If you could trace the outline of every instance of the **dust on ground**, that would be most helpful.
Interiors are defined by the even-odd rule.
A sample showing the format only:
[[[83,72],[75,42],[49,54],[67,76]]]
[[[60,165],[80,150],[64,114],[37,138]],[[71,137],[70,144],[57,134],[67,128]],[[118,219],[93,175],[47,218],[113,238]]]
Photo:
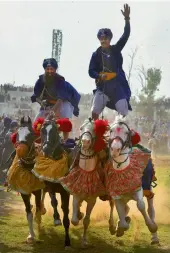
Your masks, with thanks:
[[[170,224],[170,218],[169,214],[170,210],[169,199],[169,195],[166,188],[161,185],[158,185],[154,190],[155,195],[154,199],[154,203],[156,215],[156,221],[163,224]],[[1,190],[0,193],[0,216],[4,214],[7,214],[12,211],[14,213],[21,213],[25,212],[25,207],[23,203],[21,199],[21,196],[16,193],[10,193],[10,194],[6,192]],[[91,217],[92,220],[101,225],[101,223],[105,223],[109,220],[110,206],[108,201],[102,201],[98,198],[95,206],[92,212]],[[140,217],[141,215],[139,211],[137,209],[136,204],[133,200],[129,202],[130,210],[129,215],[135,217]],[[47,215],[51,216],[52,218],[53,213],[53,209],[51,205],[50,199],[48,193],[46,195],[45,202],[45,206],[47,210]],[[61,216],[62,217],[61,203],[59,194],[56,194],[56,195],[58,202],[58,209]],[[86,207],[86,202],[85,201],[82,205],[81,210],[84,214],[85,213]],[[72,197],[71,195],[70,202],[70,218],[72,214]],[[115,209],[114,210],[114,216],[117,220],[117,213]],[[34,197],[32,197],[31,200],[32,204],[34,204]],[[145,198],[146,208],[147,211],[147,202]]]

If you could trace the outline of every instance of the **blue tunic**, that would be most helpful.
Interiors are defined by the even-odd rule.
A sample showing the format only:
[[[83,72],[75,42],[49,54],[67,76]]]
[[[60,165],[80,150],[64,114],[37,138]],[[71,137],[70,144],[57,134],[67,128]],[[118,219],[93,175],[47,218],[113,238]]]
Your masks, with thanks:
[[[131,96],[131,92],[130,88],[126,79],[125,73],[123,69],[123,58],[121,52],[125,45],[129,37],[130,33],[130,25],[129,21],[126,21],[124,31],[124,33],[117,43],[115,45],[111,45],[110,48],[111,53],[110,58],[112,65],[112,71],[117,73],[117,77],[111,80],[98,83],[97,85],[97,89],[101,90],[110,98],[110,102],[107,103],[107,107],[111,109],[115,109],[115,103],[119,100],[124,98],[128,101],[129,110],[132,110],[131,105],[130,107],[129,101]],[[99,77],[99,73],[103,71],[102,50],[100,46],[92,55],[89,66],[89,76],[97,80]],[[94,90],[94,94],[95,92],[97,90]],[[116,72],[115,70],[116,67]]]
[[[152,161],[153,160],[149,159],[148,163],[144,171],[144,173],[142,179],[142,184],[143,190],[151,190],[151,185],[154,173],[154,171]]]
[[[81,96],[80,95],[74,87],[68,82],[64,80],[64,78],[58,75],[56,75],[56,76],[53,87],[53,92],[54,96],[56,99],[60,99],[64,101],[69,101],[72,105],[74,108],[73,114],[76,116],[77,116],[79,110],[78,107],[80,100]],[[43,75],[40,75],[39,78],[35,84],[34,91],[34,93],[31,98],[32,103],[36,102],[36,98],[39,98],[43,90],[44,86],[44,84]],[[43,99],[45,99],[44,97]],[[47,97],[46,99],[48,99]]]

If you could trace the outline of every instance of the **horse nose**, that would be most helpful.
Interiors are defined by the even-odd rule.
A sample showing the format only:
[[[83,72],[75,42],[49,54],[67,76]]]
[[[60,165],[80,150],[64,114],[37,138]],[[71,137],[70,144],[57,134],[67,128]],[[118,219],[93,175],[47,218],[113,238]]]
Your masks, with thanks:
[[[88,139],[83,139],[82,142],[82,146],[89,146],[90,144],[90,140]]]
[[[90,140],[88,139],[84,139],[81,141],[85,144],[89,144],[90,142]]]
[[[27,145],[23,144],[19,144],[16,149],[16,153],[19,158],[23,158],[26,157],[27,153],[28,155],[28,150],[29,150]]]
[[[50,155],[50,151],[48,145],[46,143],[43,147],[43,152],[45,156],[49,156]]]

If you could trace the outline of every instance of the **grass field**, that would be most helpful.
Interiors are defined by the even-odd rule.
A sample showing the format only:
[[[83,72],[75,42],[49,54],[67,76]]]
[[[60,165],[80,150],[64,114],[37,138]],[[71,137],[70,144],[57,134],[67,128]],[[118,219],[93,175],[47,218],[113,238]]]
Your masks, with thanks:
[[[107,203],[99,201],[94,210],[91,223],[88,234],[89,241],[89,245],[88,249],[82,249],[81,244],[82,224],[76,228],[71,225],[70,234],[72,246],[69,252],[73,252],[104,253],[102,252],[111,253],[170,253],[170,189],[169,185],[170,177],[170,168],[167,161],[162,160],[157,167],[155,164],[158,181],[158,185],[154,190],[156,194],[155,196],[156,216],[159,229],[158,233],[160,241],[160,246],[150,246],[150,234],[146,228],[139,214],[136,210],[134,203],[130,205],[132,210],[130,214],[132,220],[130,229],[126,232],[125,236],[120,239],[110,235],[107,224],[109,207]],[[52,210],[47,199],[48,212],[43,218],[43,230],[37,241],[32,246],[25,243],[26,238],[28,234],[28,228],[23,205],[19,196],[14,193],[8,193],[4,191],[0,191],[0,253],[61,253],[65,252],[64,247],[64,231],[63,227],[53,227]],[[117,219],[116,212],[114,217]]]

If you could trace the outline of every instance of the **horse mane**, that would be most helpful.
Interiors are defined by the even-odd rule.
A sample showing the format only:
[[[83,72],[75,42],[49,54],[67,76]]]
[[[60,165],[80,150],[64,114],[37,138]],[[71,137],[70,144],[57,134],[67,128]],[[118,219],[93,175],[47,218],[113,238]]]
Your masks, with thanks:
[[[115,124],[118,124],[122,122],[127,124],[128,126],[127,119],[128,118],[121,116],[123,115],[117,115],[115,118],[114,122],[112,124],[111,122],[110,129],[112,129]]]
[[[123,115],[117,115],[115,118],[114,123],[124,122],[125,124],[127,122],[127,118],[122,116]]]
[[[80,128],[80,130],[82,133],[83,135],[83,131],[86,132],[90,132],[93,138],[95,137],[93,145],[93,148],[94,152],[99,152],[104,149],[106,148],[107,144],[104,138],[104,135],[105,133],[108,129],[108,121],[104,120],[97,120],[95,121],[90,119],[86,119],[83,124]]]
[[[80,130],[82,133],[85,128],[88,129],[89,132],[93,135],[94,135],[94,121],[93,121],[90,119],[86,119],[82,125],[80,126]]]

